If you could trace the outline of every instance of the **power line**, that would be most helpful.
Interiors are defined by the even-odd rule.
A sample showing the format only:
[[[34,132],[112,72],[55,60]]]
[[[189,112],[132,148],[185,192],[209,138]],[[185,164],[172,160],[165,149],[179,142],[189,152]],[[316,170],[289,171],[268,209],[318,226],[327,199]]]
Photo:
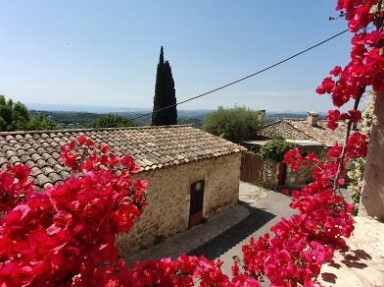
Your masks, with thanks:
[[[131,120],[135,120],[152,114],[156,112],[162,111],[167,109],[193,100],[199,98],[203,97],[221,90],[241,82],[267,71],[286,62],[299,56],[309,51],[330,41],[336,38],[349,31],[350,30],[346,29],[320,42],[295,54],[265,68],[241,78],[206,92],[198,95],[179,102],[162,108],[156,110],[148,113],[143,114],[139,116],[128,119]]]

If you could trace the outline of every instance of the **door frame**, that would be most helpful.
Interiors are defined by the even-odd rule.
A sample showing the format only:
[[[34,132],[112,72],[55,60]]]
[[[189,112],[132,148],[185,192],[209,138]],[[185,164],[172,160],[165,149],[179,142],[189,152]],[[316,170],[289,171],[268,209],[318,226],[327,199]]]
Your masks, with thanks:
[[[198,180],[191,183],[190,186],[190,199],[189,220],[189,225],[188,223],[189,228],[190,228],[199,224],[200,224],[203,219],[204,202],[205,188],[205,181],[203,178],[202,180]]]

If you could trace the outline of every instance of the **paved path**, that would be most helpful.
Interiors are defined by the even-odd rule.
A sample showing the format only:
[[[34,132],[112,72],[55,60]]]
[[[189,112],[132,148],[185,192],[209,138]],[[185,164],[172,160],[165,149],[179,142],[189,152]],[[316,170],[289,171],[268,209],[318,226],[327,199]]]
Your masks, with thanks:
[[[187,253],[191,255],[203,255],[210,259],[215,259],[220,258],[224,263],[221,269],[229,276],[231,276],[231,268],[234,256],[242,257],[241,245],[249,241],[252,236],[257,238],[268,232],[271,226],[277,223],[281,217],[288,217],[295,212],[288,207],[291,198],[280,193],[258,187],[247,183],[241,182],[240,187],[240,199],[241,205],[236,206],[224,212],[214,216],[205,223],[188,230],[182,232],[165,240],[165,242],[153,246],[126,258],[128,265],[130,265],[137,260],[157,259],[164,257],[170,257],[175,258],[183,253]],[[268,286],[267,282],[263,285]]]
[[[257,238],[269,231],[270,227],[277,223],[281,217],[288,217],[295,212],[289,208],[290,198],[283,194],[272,191],[267,191],[258,187],[245,183],[241,183],[241,198],[244,199],[248,198],[247,202],[241,203],[248,208],[250,212],[250,216],[246,219],[221,235],[213,239],[190,253],[192,255],[204,255],[210,259],[215,259],[219,258],[224,261],[222,268],[227,275],[231,275],[232,258],[236,255],[242,257],[241,245],[249,241],[252,236]]]
[[[350,250],[344,252],[336,251],[334,257],[334,264],[326,265],[322,266],[322,273],[320,277],[320,282],[325,286],[342,287],[346,286],[363,287],[380,287],[384,286],[384,223],[375,220],[374,218],[358,216],[353,218],[355,219],[355,229],[352,237],[346,240]]]
[[[182,254],[188,253],[191,251],[208,242],[219,235],[235,226],[240,222],[249,217],[250,213],[246,207],[239,204],[228,209],[209,218],[206,222],[192,228],[179,233],[171,237],[167,238],[164,242],[154,245],[147,249],[141,251],[125,258],[128,265],[131,266],[135,261],[154,260],[166,257],[176,258]]]
[[[252,185],[241,181],[240,186],[240,200],[241,206],[236,206],[209,219],[206,223],[185,231],[167,239],[166,241],[134,255],[126,259],[129,265],[137,260],[156,259],[169,256],[176,259],[180,254],[188,252],[191,255],[203,255],[210,259],[216,259],[220,258],[224,263],[222,269],[227,276],[231,276],[231,268],[234,256],[242,257],[242,253],[241,246],[249,241],[252,236],[257,238],[269,232],[270,228],[282,218],[291,216],[295,211],[289,208],[290,197],[283,194]],[[382,263],[379,268],[367,270],[369,271],[383,272]],[[347,200],[351,200],[350,193],[344,190],[343,192]],[[269,286],[269,281],[263,283],[263,286]],[[378,285],[357,285],[360,286],[380,286]],[[337,285],[340,286],[352,286],[350,285]]]

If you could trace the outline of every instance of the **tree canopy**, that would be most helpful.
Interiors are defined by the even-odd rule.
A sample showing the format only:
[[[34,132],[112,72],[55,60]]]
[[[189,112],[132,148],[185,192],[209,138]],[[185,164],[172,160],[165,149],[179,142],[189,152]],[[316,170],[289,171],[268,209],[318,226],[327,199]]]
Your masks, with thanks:
[[[93,125],[96,128],[104,128],[123,127],[127,127],[134,126],[134,123],[126,118],[115,114],[106,114],[100,118],[95,121]]]
[[[56,124],[51,118],[41,114],[36,114],[38,115],[33,115],[30,119],[30,121],[28,125],[28,129],[31,130],[52,130],[56,128]]]
[[[4,131],[23,130],[27,129],[29,123],[30,117],[29,112],[25,105],[19,102],[14,103],[12,99],[6,100],[4,96],[0,94],[0,130]]]
[[[164,61],[164,56],[163,47],[161,47],[159,62],[157,68],[154,102],[153,111],[161,109],[168,106],[175,105],[171,107],[164,110],[159,111],[152,114],[152,125],[156,126],[167,125],[173,125],[177,124],[177,116],[176,99],[174,83],[171,67],[168,61]]]
[[[25,105],[19,102],[15,102],[11,99],[6,100],[4,96],[0,94],[0,131],[30,130],[51,130],[56,128],[56,123],[50,118],[42,114],[36,114],[31,116],[30,112]]]
[[[234,106],[236,107],[225,109],[227,108],[219,107],[217,111],[209,114],[204,117],[202,129],[217,136],[219,136],[234,142],[239,143],[243,142],[243,141],[255,138],[260,127],[260,123],[258,117],[258,111],[255,111],[243,106]]]

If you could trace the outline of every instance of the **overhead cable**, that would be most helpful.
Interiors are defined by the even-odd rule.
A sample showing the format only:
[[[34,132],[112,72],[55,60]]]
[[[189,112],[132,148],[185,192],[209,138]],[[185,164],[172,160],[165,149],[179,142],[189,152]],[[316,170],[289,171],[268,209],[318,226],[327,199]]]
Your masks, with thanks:
[[[135,120],[146,116],[151,115],[156,112],[162,111],[185,103],[208,95],[224,89],[246,80],[267,71],[284,63],[291,60],[320,46],[344,34],[350,30],[346,29],[328,38],[297,53],[286,58],[267,67],[257,71],[244,77],[238,79],[221,86],[198,95],[176,103],[138,116],[130,118],[129,120]]]

